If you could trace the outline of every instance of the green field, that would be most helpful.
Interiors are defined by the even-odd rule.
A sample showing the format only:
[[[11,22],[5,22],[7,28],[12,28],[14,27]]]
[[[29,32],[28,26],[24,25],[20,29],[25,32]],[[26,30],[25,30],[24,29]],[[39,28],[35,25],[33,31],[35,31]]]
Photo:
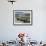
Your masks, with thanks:
[[[30,23],[30,16],[18,16],[16,17],[17,21],[23,21],[25,23]]]

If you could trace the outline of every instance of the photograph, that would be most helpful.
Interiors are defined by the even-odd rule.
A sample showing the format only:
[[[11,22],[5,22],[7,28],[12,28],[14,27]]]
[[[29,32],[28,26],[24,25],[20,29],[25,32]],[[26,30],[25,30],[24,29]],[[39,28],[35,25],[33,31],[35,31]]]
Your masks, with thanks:
[[[13,24],[32,24],[32,10],[13,10]]]

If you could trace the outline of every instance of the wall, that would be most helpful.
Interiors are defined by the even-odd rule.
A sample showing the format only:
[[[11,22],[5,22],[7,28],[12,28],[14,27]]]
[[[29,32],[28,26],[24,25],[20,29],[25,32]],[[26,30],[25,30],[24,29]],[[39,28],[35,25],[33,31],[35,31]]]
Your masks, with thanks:
[[[46,1],[44,0],[17,0],[16,3],[13,4],[13,5],[6,0],[0,0],[0,40],[12,40],[10,39],[15,40],[15,38],[16,38],[18,33],[21,32],[25,32],[31,35],[31,38],[34,40],[38,40],[36,41],[44,40],[42,41],[46,40]],[[33,25],[31,26],[14,26],[13,23],[13,9],[16,10],[14,9],[18,10],[22,10],[20,9],[25,10],[25,9],[28,10],[33,10]]]

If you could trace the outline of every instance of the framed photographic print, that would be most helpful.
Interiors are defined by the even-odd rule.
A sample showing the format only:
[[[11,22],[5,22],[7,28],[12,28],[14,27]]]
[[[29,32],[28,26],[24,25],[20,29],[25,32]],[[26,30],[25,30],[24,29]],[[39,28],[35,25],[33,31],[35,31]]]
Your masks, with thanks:
[[[16,24],[19,25],[17,24],[22,25],[28,25],[28,24],[32,25],[32,10],[13,10],[13,24],[16,25]]]

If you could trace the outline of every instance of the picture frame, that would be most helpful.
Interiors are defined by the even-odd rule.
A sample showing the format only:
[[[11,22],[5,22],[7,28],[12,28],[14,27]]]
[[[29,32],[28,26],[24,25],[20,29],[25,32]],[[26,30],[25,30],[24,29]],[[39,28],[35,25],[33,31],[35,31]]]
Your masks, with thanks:
[[[32,10],[13,10],[13,25],[32,25]]]

